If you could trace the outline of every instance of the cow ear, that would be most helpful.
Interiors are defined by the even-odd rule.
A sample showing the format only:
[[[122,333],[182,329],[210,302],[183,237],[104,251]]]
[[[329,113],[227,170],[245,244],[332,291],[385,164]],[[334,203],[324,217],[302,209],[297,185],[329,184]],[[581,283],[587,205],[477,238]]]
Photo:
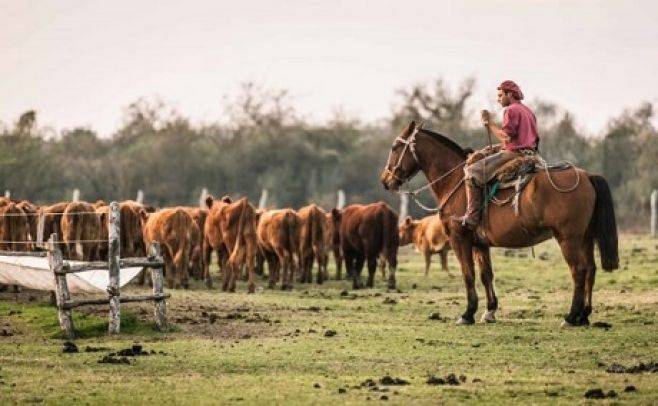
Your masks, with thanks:
[[[230,196],[226,195],[221,199],[222,201],[223,202],[228,204],[233,202],[232,201],[232,200]]]
[[[214,197],[211,195],[213,194],[208,194],[205,200],[205,203],[206,205],[209,209],[213,207],[212,206],[214,202]]]
[[[332,218],[336,221],[338,221],[342,218],[340,210],[336,208],[333,208],[331,212],[332,216]]]
[[[408,215],[405,219],[405,223],[406,225],[410,225],[412,222],[412,218],[409,216]]]
[[[146,209],[142,208],[140,208],[139,211],[139,215],[142,221],[145,222],[148,218],[149,214]]]

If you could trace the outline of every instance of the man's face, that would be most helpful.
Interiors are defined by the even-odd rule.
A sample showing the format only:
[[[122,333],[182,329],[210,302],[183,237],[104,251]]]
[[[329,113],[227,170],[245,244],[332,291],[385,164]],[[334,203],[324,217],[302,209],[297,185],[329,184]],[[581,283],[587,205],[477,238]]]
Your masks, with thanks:
[[[510,92],[505,92],[499,88],[498,93],[498,97],[497,101],[502,107],[506,107],[510,105],[512,100],[512,98],[509,93]]]

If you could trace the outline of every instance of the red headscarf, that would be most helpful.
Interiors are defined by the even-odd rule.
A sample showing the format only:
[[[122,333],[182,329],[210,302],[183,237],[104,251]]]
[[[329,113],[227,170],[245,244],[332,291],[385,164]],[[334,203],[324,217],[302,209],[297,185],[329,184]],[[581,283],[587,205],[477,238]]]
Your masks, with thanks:
[[[511,92],[516,100],[523,100],[524,96],[520,88],[515,82],[510,80],[505,80],[507,81],[503,81],[499,86],[498,89],[503,91],[506,92]]]

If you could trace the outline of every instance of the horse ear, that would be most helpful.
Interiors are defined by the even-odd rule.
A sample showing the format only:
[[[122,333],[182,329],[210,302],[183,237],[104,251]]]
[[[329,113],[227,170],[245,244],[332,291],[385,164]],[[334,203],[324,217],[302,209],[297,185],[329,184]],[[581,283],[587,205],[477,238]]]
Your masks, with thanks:
[[[415,130],[416,126],[416,124],[414,120],[412,120],[409,125],[407,129],[407,134],[409,135]]]
[[[417,126],[417,130],[418,128],[419,130],[423,128],[424,124],[424,122],[422,122]]]
[[[405,219],[405,222],[403,222],[407,225],[410,225],[412,221],[412,218],[409,216],[408,215]]]

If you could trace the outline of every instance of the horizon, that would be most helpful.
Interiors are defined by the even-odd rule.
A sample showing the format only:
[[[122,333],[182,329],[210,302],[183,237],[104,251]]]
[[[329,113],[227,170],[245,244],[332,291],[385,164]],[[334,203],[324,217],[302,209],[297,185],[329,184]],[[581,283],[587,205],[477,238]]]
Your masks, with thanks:
[[[391,1],[352,4],[342,0],[331,4],[299,0],[272,3],[250,0],[238,5],[225,2],[194,1],[185,5],[172,2],[119,1],[108,5],[99,1],[68,0],[59,2],[5,2],[0,39],[0,73],[5,80],[0,81],[0,122],[11,126],[26,110],[36,110],[40,127],[52,127],[56,132],[86,126],[106,138],[122,126],[125,107],[139,99],[161,100],[195,125],[226,121],[224,101],[234,99],[242,83],[255,82],[266,89],[288,90],[294,110],[310,123],[326,123],[338,110],[365,123],[376,123],[390,116],[398,90],[442,78],[452,90],[468,77],[476,78],[476,88],[467,107],[472,112],[495,106],[496,86],[504,79],[513,79],[521,86],[529,103],[538,99],[555,104],[572,115],[578,130],[588,136],[601,136],[609,120],[645,102],[658,103],[658,88],[652,72],[658,71],[657,28],[652,19],[658,13],[658,3],[647,1],[538,1],[531,4],[517,0],[453,2],[411,1],[404,5]],[[506,32],[509,20],[515,23],[512,35]]]

